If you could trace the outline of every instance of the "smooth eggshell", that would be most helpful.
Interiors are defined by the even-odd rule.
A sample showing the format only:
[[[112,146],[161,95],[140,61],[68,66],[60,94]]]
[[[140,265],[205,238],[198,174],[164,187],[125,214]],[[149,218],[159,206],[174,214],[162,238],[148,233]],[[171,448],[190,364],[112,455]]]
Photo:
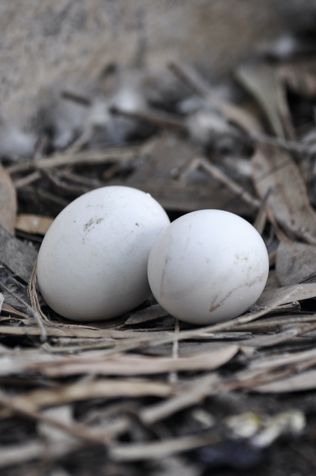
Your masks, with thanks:
[[[208,324],[231,319],[241,314],[257,301],[265,286],[269,270],[268,254],[262,238],[253,226],[237,215],[222,210],[203,210],[187,214],[176,220],[164,230],[150,252],[148,264],[148,276],[150,286],[155,297],[163,308],[178,319],[195,324]]]
[[[102,320],[112,318],[130,310],[143,302],[150,292],[147,277],[147,261],[149,252],[158,235],[169,223],[169,218],[161,206],[148,194],[136,189],[122,186],[107,186],[82,195],[71,203],[57,216],[45,236],[38,255],[37,273],[39,288],[47,304],[58,313],[67,318],[80,321]]]

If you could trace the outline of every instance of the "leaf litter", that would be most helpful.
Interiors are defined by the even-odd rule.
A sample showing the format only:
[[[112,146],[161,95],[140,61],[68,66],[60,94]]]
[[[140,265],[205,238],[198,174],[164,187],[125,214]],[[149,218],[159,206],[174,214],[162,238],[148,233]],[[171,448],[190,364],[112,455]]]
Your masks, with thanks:
[[[186,470],[193,476],[201,474],[201,467],[210,470],[226,467],[239,470],[259,466],[265,454],[276,455],[282,438],[315,445],[315,413],[308,402],[316,396],[316,285],[315,142],[316,70],[310,55],[304,56],[305,46],[284,57],[273,44],[258,60],[239,66],[231,77],[226,78],[226,91],[190,65],[174,62],[159,73],[116,65],[114,69],[97,79],[98,95],[65,89],[54,92],[55,107],[46,100],[46,110],[33,110],[34,118],[45,117],[28,148],[20,157],[6,148],[0,171],[0,279],[1,301],[0,346],[0,468],[11,470],[23,463],[29,472],[11,474],[30,474],[44,458],[52,472],[61,468],[67,474],[67,462],[85,448],[89,455],[99,455],[86,474],[110,471],[128,475],[140,464],[145,464],[148,475],[168,471],[180,476]],[[132,312],[116,320],[100,323],[78,324],[67,322],[47,307],[38,292],[34,267],[40,242],[56,214],[74,198],[87,191],[108,184],[122,184],[142,188],[159,200],[173,218],[190,211],[205,208],[220,208],[241,214],[258,228],[268,246],[271,266],[269,282],[262,296],[252,309],[232,321],[201,327],[192,327],[178,322],[151,299]],[[131,111],[124,102],[126,88],[134,97],[136,106]],[[81,111],[75,122],[71,114],[61,118],[57,115],[73,108]]]

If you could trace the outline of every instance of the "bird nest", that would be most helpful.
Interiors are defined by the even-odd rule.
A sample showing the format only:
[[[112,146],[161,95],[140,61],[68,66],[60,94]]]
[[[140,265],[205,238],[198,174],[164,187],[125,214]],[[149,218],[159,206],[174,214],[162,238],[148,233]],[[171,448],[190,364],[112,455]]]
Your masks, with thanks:
[[[140,474],[201,475],[209,471],[264,470],[264,474],[311,474],[315,468],[316,294],[316,171],[315,166],[316,46],[293,38],[285,53],[276,42],[217,84],[187,65],[173,63],[159,73],[132,66],[108,65],[97,83],[87,88],[59,84],[40,100],[25,128],[3,122],[1,133],[0,205],[1,321],[0,465],[2,474],[19,475],[43,474],[60,475],[117,474],[129,476]],[[38,292],[34,269],[41,240],[56,214],[78,195],[107,184],[129,185],[151,193],[164,207],[172,219],[190,211],[208,208],[230,210],[247,218],[264,238],[269,252],[270,274],[266,289],[256,305],[240,317],[226,322],[194,327],[172,318],[151,297],[137,309],[110,322],[79,324],[67,321],[48,308]]]

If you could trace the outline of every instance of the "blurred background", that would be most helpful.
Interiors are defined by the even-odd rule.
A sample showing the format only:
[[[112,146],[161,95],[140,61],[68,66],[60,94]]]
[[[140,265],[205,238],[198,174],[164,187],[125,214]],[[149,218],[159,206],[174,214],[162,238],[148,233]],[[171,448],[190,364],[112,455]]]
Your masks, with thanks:
[[[108,62],[131,63],[143,51],[146,63],[149,67],[162,67],[170,60],[191,61],[206,69],[211,76],[217,76],[226,72],[243,59],[263,42],[290,31],[314,29],[316,14],[316,2],[311,0],[119,0],[5,0],[0,2],[1,59],[0,70],[0,97],[3,114],[7,116],[13,109],[22,107],[22,99],[34,97],[42,86],[61,78],[83,75],[86,80],[96,77]]]

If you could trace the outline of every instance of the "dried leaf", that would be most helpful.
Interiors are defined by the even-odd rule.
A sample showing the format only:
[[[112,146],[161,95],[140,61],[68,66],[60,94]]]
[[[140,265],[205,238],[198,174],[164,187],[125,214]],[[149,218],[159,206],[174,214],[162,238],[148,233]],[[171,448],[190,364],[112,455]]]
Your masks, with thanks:
[[[21,350],[18,354],[6,352],[4,355],[0,355],[0,375],[2,376],[23,373],[31,373],[35,372],[51,376],[61,376],[74,375],[83,373],[87,374],[112,375],[151,375],[175,371],[209,370],[218,368],[231,360],[238,351],[238,346],[234,344],[214,344],[208,344],[208,352],[199,352],[196,346],[193,353],[191,347],[185,352],[187,356],[178,358],[154,357],[141,356],[129,354],[117,354],[113,356],[109,355],[103,351],[97,351],[89,352],[76,356],[62,356],[31,350]]]
[[[22,444],[9,445],[3,446],[0,450],[0,468],[4,468],[10,466],[16,466],[20,467],[24,464],[31,462],[29,461],[40,460],[45,454],[45,459],[50,458],[52,459],[61,457],[66,455],[75,449],[79,445],[73,442],[65,444],[65,442],[57,443],[49,446],[44,443],[39,441],[38,439],[29,441],[29,439]],[[64,474],[57,474],[57,476],[69,476],[68,473]],[[25,467],[23,471],[25,475]]]
[[[2,312],[4,312],[8,314],[13,317],[18,317],[20,323],[23,320],[29,321],[30,320],[30,316],[20,310],[19,310],[15,308],[11,305],[6,303],[3,303],[2,308]]]
[[[289,63],[280,66],[279,71],[280,76],[290,89],[303,96],[313,98],[316,96],[316,65],[315,61],[306,61],[298,63],[297,62]]]
[[[314,390],[316,387],[316,370],[312,369],[284,379],[279,380],[252,388],[252,390],[261,393],[281,393],[296,392],[310,390]]]
[[[149,322],[154,320],[161,319],[169,314],[166,311],[162,309],[160,305],[155,304],[142,310],[138,310],[138,311],[129,315],[127,319],[122,326],[129,326],[142,325]]]
[[[259,64],[247,65],[240,67],[237,71],[237,77],[242,84],[255,98],[265,114],[276,136],[280,137],[293,136],[293,132],[283,86],[281,81],[275,70],[266,64]]]
[[[38,428],[40,435],[48,442],[57,442],[61,441],[66,442],[73,439],[70,435],[60,429],[48,424],[44,421],[39,423]],[[42,415],[50,417],[49,419],[53,418],[53,419],[69,425],[73,424],[72,412],[70,406],[59,406],[59,407],[47,409],[42,411]]]
[[[0,293],[0,314],[2,313],[4,302],[4,297],[3,293]]]
[[[47,231],[53,220],[52,218],[29,214],[21,214],[17,216],[15,228],[20,231],[22,231],[26,233],[44,235]]]
[[[12,398],[12,401],[19,405],[23,405],[33,409],[42,408],[52,406],[60,405],[71,402],[96,398],[134,397],[147,396],[165,397],[172,394],[172,387],[168,384],[157,381],[125,380],[109,379],[105,380],[90,381],[72,384],[49,389],[35,390],[24,395]]]
[[[17,206],[16,192],[12,181],[10,176],[4,167],[0,166],[0,225],[4,227],[9,233],[14,234],[14,229],[16,220]]]
[[[0,449],[0,467],[4,468],[8,466],[17,465],[36,459],[40,458],[42,454],[46,451],[46,445],[36,440],[22,443],[18,445],[9,445]]]
[[[316,280],[316,269],[315,265],[316,261],[316,246],[295,242],[281,242],[277,250],[276,259],[276,271],[279,282],[283,285],[288,285],[300,283],[309,280]]]
[[[107,437],[104,435],[101,436],[92,431],[82,424],[65,422],[65,415],[61,418],[55,418],[51,416],[56,410],[51,408],[49,412],[38,412],[27,402],[22,399],[17,398],[13,399],[2,393],[0,395],[0,402],[3,407],[14,414],[29,418],[58,430],[79,440],[83,439],[85,441],[91,443],[103,444],[107,441]],[[64,443],[68,442],[71,438],[63,439]],[[58,409],[55,413],[59,414]]]
[[[151,443],[131,444],[121,444],[110,447],[110,456],[117,461],[135,461],[155,459],[160,459],[168,456],[197,448],[216,442],[217,440],[213,433],[210,434],[206,433],[202,435],[194,435],[171,439],[165,439],[161,441]]]
[[[278,288],[272,288],[266,289],[257,303],[257,307],[270,307],[274,305],[280,306],[281,305],[297,301],[300,301],[316,297],[316,283],[303,283],[298,285],[285,286]]]
[[[284,331],[277,333],[261,335],[248,339],[240,343],[241,346],[250,347],[260,348],[265,347],[272,347],[291,340],[299,334],[299,329],[288,329]]]
[[[181,175],[184,171],[189,170],[194,159],[200,155],[200,148],[185,140],[166,132],[151,143],[146,152],[146,157],[141,157],[139,161],[134,163],[135,172],[129,175],[123,184],[144,190],[150,193],[166,208],[170,210],[191,211],[206,208],[222,208],[242,214],[247,214],[250,206],[229,190],[223,188],[221,184],[204,172],[204,180],[196,182],[189,178],[181,181]],[[118,179],[110,183],[118,183]]]
[[[131,355],[116,355],[112,357],[97,357],[94,352],[91,357],[88,356],[76,357],[65,359],[57,359],[53,362],[47,362],[42,364],[28,366],[30,370],[34,370],[50,376],[62,376],[91,373],[102,375],[144,375],[157,374],[175,371],[182,372],[182,371],[209,370],[218,368],[231,360],[238,350],[238,346],[234,344],[223,346],[207,353],[201,353],[188,357],[173,358],[157,357],[150,357]],[[27,365],[23,370],[27,370]]]
[[[298,238],[311,244],[316,244],[316,215],[309,202],[305,184],[298,168],[293,160],[287,153],[271,146],[259,146],[253,158],[253,169],[254,183],[260,197],[263,199],[269,194],[267,201],[267,208],[270,208],[273,215],[280,225],[284,227],[287,231]]]
[[[31,275],[37,254],[35,249],[30,245],[26,244],[14,237],[4,228],[0,224],[0,262],[8,268],[27,283]]]
[[[193,379],[187,386],[181,388],[177,395],[146,407],[140,410],[139,415],[142,422],[147,425],[152,425],[173,415],[178,412],[197,404],[216,391],[216,386],[219,380],[217,374],[212,373],[205,376]],[[132,422],[123,416],[119,416],[115,421],[107,425],[107,433],[113,437],[116,437],[127,431],[131,423]]]
[[[252,361],[249,366],[250,369],[255,369],[270,370],[279,367],[294,365],[307,361],[316,357],[316,349],[311,349],[305,351],[277,354],[270,356],[265,355],[265,356]]]
[[[199,476],[200,474],[199,468],[189,463],[185,460],[175,456],[171,456],[161,460],[159,463],[159,467],[155,469],[155,476]]]

